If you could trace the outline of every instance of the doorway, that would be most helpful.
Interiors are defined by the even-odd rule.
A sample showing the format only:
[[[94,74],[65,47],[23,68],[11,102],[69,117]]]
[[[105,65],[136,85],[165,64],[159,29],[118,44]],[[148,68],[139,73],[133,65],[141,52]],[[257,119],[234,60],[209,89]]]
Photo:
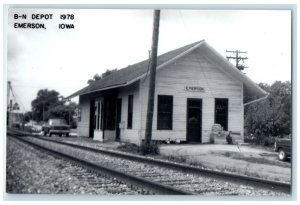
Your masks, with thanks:
[[[89,127],[89,137],[92,138],[94,137],[94,117],[95,107],[94,103],[95,105],[95,101],[94,99],[90,101],[90,112]]]
[[[202,99],[188,98],[187,101],[187,142],[192,143],[202,143]]]
[[[120,98],[117,99],[116,114],[116,141],[120,141],[120,127],[119,125],[121,121],[121,117],[122,103],[122,99]]]

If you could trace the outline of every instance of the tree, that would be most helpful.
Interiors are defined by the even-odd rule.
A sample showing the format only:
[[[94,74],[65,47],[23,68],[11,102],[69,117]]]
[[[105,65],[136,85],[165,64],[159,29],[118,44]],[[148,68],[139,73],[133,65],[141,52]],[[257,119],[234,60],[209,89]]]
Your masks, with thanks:
[[[248,105],[245,109],[245,127],[248,132],[255,134],[259,141],[264,141],[266,137],[271,136],[281,136],[286,135],[291,133],[291,83],[288,81],[285,82],[277,81],[270,86],[266,84],[261,83],[258,85],[270,94],[267,99],[259,102]]]
[[[88,84],[90,84],[101,79],[101,75],[100,77],[99,74],[95,74],[92,79],[90,79],[88,80]]]
[[[89,79],[87,83],[90,84],[104,78],[109,75],[117,71],[117,68],[111,70],[107,69],[103,74],[102,72],[101,77],[99,74],[95,74],[92,79]]]
[[[28,121],[33,120],[33,112],[31,111],[29,111],[25,113],[24,116],[24,121],[26,122],[30,122]]]
[[[73,115],[77,106],[77,104],[73,102],[71,102],[67,105],[65,104],[66,102],[63,97],[64,96],[60,96],[59,92],[58,92],[54,90],[49,91],[48,89],[43,89],[38,91],[36,99],[33,100],[31,104],[32,104],[32,112],[30,117],[35,120],[38,121],[46,121],[50,118],[64,118],[70,125],[74,123]],[[28,115],[29,117],[29,112]]]
[[[67,105],[63,104],[58,104],[55,106],[51,107],[51,109],[49,111],[49,117],[52,118],[64,118],[69,125],[73,125],[75,123],[74,120],[73,115],[74,117],[76,107],[79,105],[75,104],[77,103],[71,102]]]
[[[31,103],[33,115],[33,118],[38,121],[45,120],[47,120],[49,117],[48,112],[51,107],[60,103],[63,103],[59,101],[59,93],[56,91],[54,90],[42,89],[38,91],[37,96]]]

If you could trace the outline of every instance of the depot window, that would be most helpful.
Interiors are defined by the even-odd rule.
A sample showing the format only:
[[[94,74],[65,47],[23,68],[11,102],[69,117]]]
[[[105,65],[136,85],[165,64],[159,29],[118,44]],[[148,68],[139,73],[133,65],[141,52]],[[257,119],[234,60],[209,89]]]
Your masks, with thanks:
[[[127,127],[128,129],[132,129],[133,112],[133,95],[129,95],[128,98],[128,112]]]
[[[172,130],[173,103],[173,96],[163,95],[158,95],[157,120],[157,129],[160,130]]]

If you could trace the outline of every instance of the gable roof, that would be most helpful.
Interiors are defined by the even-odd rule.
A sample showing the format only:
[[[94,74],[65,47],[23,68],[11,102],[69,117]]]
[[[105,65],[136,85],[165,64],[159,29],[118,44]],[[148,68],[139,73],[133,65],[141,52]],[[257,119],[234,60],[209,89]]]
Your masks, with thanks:
[[[263,90],[245,75],[235,67],[216,51],[211,47],[203,40],[179,48],[168,52],[157,57],[157,69],[161,68],[189,53],[195,49],[200,47],[207,50],[207,54],[214,60],[219,68],[223,69],[237,79],[241,80],[245,86],[246,92],[250,95],[254,95],[258,97],[262,97],[266,95],[266,92]],[[149,59],[137,63],[129,66],[125,68],[119,70],[99,80],[94,82],[87,86],[79,90],[66,98],[69,98],[94,92],[129,85],[145,76],[148,72],[149,63]]]

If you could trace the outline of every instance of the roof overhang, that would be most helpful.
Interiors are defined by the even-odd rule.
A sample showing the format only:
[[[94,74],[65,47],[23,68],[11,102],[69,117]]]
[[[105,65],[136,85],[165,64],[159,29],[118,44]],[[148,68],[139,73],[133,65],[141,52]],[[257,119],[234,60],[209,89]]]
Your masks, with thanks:
[[[239,70],[213,48],[207,43],[203,40],[194,46],[171,59],[165,62],[158,66],[157,65],[157,70],[158,70],[168,65],[186,55],[196,49],[199,48],[204,49],[205,53],[212,63],[218,67],[221,71],[235,79],[243,83],[244,91],[244,96],[250,96],[256,99],[264,98],[268,94],[248,77]],[[127,86],[147,76],[147,72],[131,80],[124,83],[120,84],[113,85],[94,90],[89,90],[89,85],[67,97],[69,99],[75,97],[79,95],[84,95],[96,92],[117,88]]]
[[[92,91],[88,90],[89,85],[84,88],[78,91],[67,97],[65,98],[70,99],[76,97],[76,96],[90,94],[95,92],[99,92],[102,91],[116,88],[121,87],[127,86],[129,84],[127,83],[123,84],[119,84],[110,86],[95,90]]]
[[[135,82],[147,76],[148,73],[147,72],[125,83],[111,86],[106,87],[99,89],[98,89],[91,91],[88,90],[89,86],[87,86],[84,88],[78,91],[67,97],[69,99],[77,96],[80,95],[90,94],[90,93],[102,91],[120,87],[122,87],[130,85]],[[206,41],[202,40],[197,44],[189,49],[183,52],[171,59],[165,62],[158,66],[157,65],[157,70],[158,70],[168,65],[182,57],[199,47]]]

